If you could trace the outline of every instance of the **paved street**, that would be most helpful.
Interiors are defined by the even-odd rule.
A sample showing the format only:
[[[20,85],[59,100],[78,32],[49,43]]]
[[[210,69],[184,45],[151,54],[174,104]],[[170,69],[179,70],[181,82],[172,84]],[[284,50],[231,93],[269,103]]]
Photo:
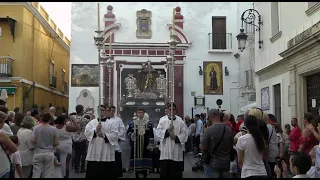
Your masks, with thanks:
[[[192,167],[194,164],[198,159],[193,157],[193,155],[185,154],[185,168],[183,174],[183,178],[204,178],[204,171],[192,172]],[[85,178],[85,173],[74,173],[73,169],[70,173],[70,178]],[[134,178],[134,176],[132,172],[127,172],[129,173],[124,173],[124,178]],[[147,177],[150,178],[159,178],[159,174],[153,173],[152,173]]]

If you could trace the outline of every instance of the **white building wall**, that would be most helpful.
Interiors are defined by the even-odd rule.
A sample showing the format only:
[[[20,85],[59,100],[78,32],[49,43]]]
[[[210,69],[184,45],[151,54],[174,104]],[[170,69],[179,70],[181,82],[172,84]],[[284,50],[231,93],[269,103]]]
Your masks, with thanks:
[[[316,12],[309,17],[306,12],[308,9],[308,2],[278,2],[279,14],[279,29],[281,36],[272,43],[270,39],[272,38],[271,31],[272,27],[271,14],[271,2],[258,2],[254,4],[255,9],[261,14],[263,22],[261,29],[261,38],[263,42],[261,50],[258,47],[258,43],[256,43],[255,54],[255,70],[257,72],[283,59],[279,54],[287,49],[287,45],[288,41],[304,31],[316,23],[320,20],[320,11]],[[257,106],[261,107],[261,89],[268,86],[270,90],[270,109],[267,113],[274,113],[273,92],[273,85],[281,83],[281,103],[282,111],[281,113],[282,125],[290,124],[291,118],[291,111],[289,99],[288,88],[290,84],[290,80],[289,69],[288,72],[275,76],[266,80],[265,79],[259,80],[259,77],[255,77],[256,87]],[[256,41],[258,41],[258,33],[256,33]],[[269,74],[265,76],[274,76]]]
[[[192,43],[191,47],[186,50],[186,57],[184,61],[184,115],[191,115],[191,109],[194,105],[194,100],[190,92],[196,92],[196,96],[203,96],[203,76],[198,75],[199,66],[203,67],[203,61],[223,61],[223,77],[224,91],[223,95],[206,95],[206,107],[213,108],[217,108],[216,99],[223,99],[222,109],[228,110],[237,115],[240,107],[250,103],[243,97],[239,97],[239,89],[244,82],[244,71],[247,67],[245,66],[247,60],[241,55],[239,60],[234,57],[238,50],[236,36],[240,31],[240,16],[243,11],[251,7],[253,3],[221,2],[122,2],[100,2],[101,27],[104,25],[103,16],[106,12],[108,5],[113,5],[113,12],[116,17],[116,23],[121,23],[121,27],[115,34],[115,41],[119,42],[134,43],[138,42],[151,43],[161,43],[169,41],[169,32],[167,24],[171,24],[172,18],[172,7],[181,6],[181,13],[184,17],[184,30],[188,35]],[[71,64],[81,63],[86,64],[98,64],[97,49],[93,42],[93,38],[97,29],[97,4],[88,2],[72,3],[72,39],[70,51],[71,56],[70,60]],[[209,40],[208,33],[212,33],[212,16],[226,16],[226,29],[227,33],[232,33],[232,52],[208,53],[209,47]],[[152,12],[152,39],[136,39],[136,12],[142,9],[146,9]],[[83,87],[70,87],[69,105],[69,109],[74,109],[76,102],[76,98]],[[138,61],[147,61],[147,57],[142,57],[134,58],[121,56],[119,60]],[[90,90],[95,98],[95,108],[98,104],[98,88],[86,88]],[[228,77],[224,75],[224,67],[227,67],[230,73]],[[118,92],[115,85],[114,102],[116,102],[116,95]],[[152,61],[159,61],[150,57],[148,58]],[[114,82],[117,82],[115,77]],[[204,113],[206,111],[202,108]]]
[[[279,55],[282,52],[287,49],[287,42],[291,39],[316,23],[320,20],[320,13],[319,11],[310,16],[311,17],[307,16],[306,12],[308,9],[308,2],[278,2],[279,12],[279,28],[282,33],[281,37],[272,43],[269,38],[272,38],[271,31],[271,11],[270,2],[258,2],[254,4],[255,9],[261,14],[263,22],[261,34],[263,44],[261,49],[258,48],[258,43],[256,43],[255,53],[256,55],[256,65],[255,69],[258,71],[282,59]],[[256,33],[256,40],[258,40],[258,33]]]

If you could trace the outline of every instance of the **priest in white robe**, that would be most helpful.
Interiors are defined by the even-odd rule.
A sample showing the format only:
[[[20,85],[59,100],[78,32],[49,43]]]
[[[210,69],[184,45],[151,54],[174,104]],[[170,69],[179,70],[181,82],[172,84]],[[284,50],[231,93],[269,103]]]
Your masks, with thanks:
[[[112,177],[116,178],[118,176],[113,171],[115,163],[115,148],[118,141],[118,124],[111,120],[108,116],[110,116],[110,108],[103,105],[100,106],[101,114],[101,121],[98,119],[94,119],[90,121],[87,125],[85,129],[85,135],[89,143],[88,145],[88,149],[86,158],[87,164],[86,178],[104,178],[108,177],[112,178]]]
[[[124,142],[126,139],[126,129],[123,122],[119,117],[115,116],[115,112],[116,108],[115,106],[111,106],[110,109],[110,120],[114,121],[114,123],[118,124],[116,125],[118,128],[118,140],[116,144],[115,151],[115,160],[114,173],[118,174],[117,175],[117,177],[123,177],[122,164],[122,160],[121,156],[122,150],[120,146],[120,143]]]
[[[167,105],[169,115],[167,115],[161,118],[157,127],[155,136],[160,142],[160,178],[182,178],[183,165],[183,158],[184,146],[187,141],[188,137],[188,129],[185,123],[182,118],[176,115],[176,105],[172,102],[173,109],[171,109],[171,105],[169,102]],[[173,127],[172,129],[171,122],[171,111],[173,115]]]

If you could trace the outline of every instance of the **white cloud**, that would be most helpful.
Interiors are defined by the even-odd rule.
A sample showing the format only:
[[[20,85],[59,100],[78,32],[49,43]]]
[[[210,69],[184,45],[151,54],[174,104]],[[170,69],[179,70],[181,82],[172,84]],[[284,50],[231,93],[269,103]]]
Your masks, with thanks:
[[[40,2],[40,4],[47,12],[51,18],[62,32],[63,32],[65,36],[69,39],[71,38],[71,2]]]

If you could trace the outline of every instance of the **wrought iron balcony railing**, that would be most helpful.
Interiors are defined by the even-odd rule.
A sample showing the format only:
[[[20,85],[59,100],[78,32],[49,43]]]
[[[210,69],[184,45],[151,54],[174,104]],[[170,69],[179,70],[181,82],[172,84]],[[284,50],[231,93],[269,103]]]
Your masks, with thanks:
[[[209,38],[209,50],[231,50],[232,48],[232,33],[210,33],[208,34]]]
[[[13,65],[13,58],[8,56],[0,56],[0,77],[12,77]]]

